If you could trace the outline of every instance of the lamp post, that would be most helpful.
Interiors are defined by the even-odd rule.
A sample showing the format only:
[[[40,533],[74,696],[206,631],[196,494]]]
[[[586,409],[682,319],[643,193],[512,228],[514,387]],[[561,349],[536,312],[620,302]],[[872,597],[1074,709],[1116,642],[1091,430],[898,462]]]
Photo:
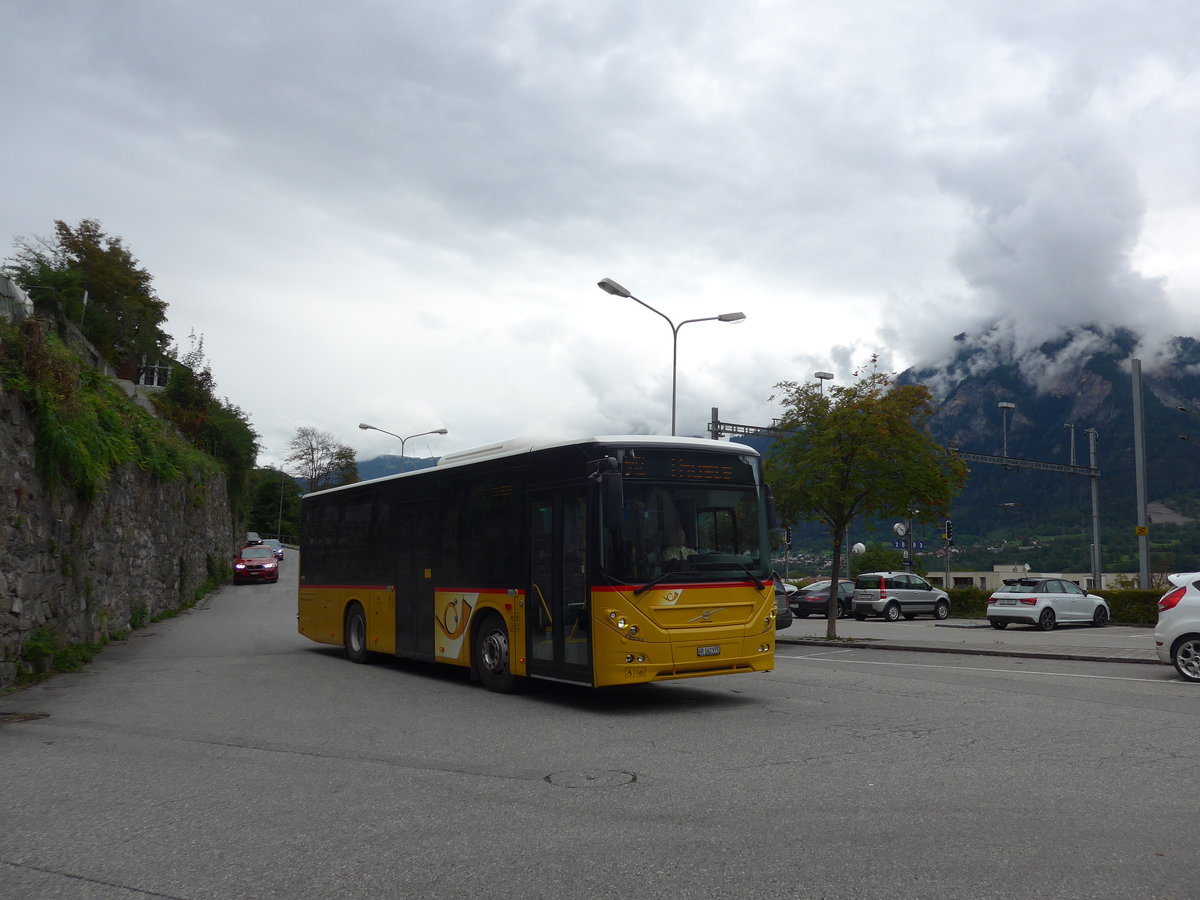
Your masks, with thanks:
[[[997,407],[1002,410],[1003,430],[1003,457],[1008,458],[1007,436],[1008,428],[1008,418],[1010,410],[1015,410],[1017,404],[1006,401],[1002,401],[997,403]]]
[[[834,373],[823,371],[814,372],[814,377],[818,379],[819,381],[821,393],[823,396],[824,391],[823,387],[825,382],[834,378]]]
[[[409,439],[421,436],[433,434],[439,434],[444,435],[448,433],[447,428],[442,428],[415,434],[404,437],[369,424],[364,423],[360,423],[358,427],[365,430],[375,430],[389,435],[395,437],[401,441],[401,459],[405,459],[405,442]]]
[[[663,318],[672,329],[673,339],[671,418],[671,436],[676,434],[677,351],[678,332],[685,324],[707,321],[738,322],[743,320],[747,317],[741,312],[724,313],[716,316],[684,320],[677,325],[663,313],[638,298],[625,288],[611,279],[605,278],[598,282],[598,287],[612,295],[633,300]]]

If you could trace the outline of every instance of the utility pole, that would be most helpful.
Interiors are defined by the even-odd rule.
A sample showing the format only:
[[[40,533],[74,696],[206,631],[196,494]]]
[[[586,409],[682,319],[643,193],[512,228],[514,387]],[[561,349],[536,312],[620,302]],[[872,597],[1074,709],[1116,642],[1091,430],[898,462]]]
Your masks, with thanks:
[[[1145,446],[1143,398],[1140,358],[1130,359],[1133,394],[1133,413],[1137,518],[1136,534],[1138,540],[1140,580],[1140,588],[1147,591],[1150,587],[1149,560],[1148,555],[1148,519],[1147,514]]]

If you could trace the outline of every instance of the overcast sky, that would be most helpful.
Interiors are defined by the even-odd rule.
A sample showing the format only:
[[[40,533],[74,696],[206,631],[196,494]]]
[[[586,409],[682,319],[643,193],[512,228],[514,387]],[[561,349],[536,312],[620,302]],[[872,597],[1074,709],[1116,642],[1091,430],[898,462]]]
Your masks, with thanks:
[[[0,126],[3,130],[0,256],[11,256],[13,238],[53,235],[53,220],[97,219],[133,251],[170,307],[167,329],[185,351],[189,332],[200,334],[220,393],[245,410],[262,440],[261,464],[277,464],[299,425],[324,429],[365,457],[400,452],[395,438],[356,428],[364,421],[404,436],[445,426],[450,434],[408,441],[408,455],[434,455],[513,437],[669,432],[673,335],[662,317],[595,287],[607,275],[675,322],[741,310],[744,323],[691,322],[678,337],[678,432],[701,435],[713,406],[725,421],[767,425],[780,409],[769,401],[775,384],[829,370],[843,381],[874,352],[894,371],[944,358],[960,331],[1021,350],[1078,322],[1136,326],[1148,339],[1200,332],[1200,4],[1192,0],[913,0],[518,2],[511,0],[275,0],[10,0],[0,5]]]

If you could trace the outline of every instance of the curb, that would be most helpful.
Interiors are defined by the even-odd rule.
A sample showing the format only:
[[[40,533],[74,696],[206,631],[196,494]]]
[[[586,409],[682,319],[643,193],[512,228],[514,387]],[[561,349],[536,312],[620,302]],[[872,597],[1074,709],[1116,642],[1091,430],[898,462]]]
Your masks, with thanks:
[[[802,639],[777,636],[776,645],[781,643],[847,649],[863,649],[942,653],[947,654],[1065,660],[1159,665],[1160,661],[1156,657],[1143,659],[1082,653],[1051,653],[1031,651],[1006,650],[923,644],[899,644],[850,639],[831,641],[820,639]]]

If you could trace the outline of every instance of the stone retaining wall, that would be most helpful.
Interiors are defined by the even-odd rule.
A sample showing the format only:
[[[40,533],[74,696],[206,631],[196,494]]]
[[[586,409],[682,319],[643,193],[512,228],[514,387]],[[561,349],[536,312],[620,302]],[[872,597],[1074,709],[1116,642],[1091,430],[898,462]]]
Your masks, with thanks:
[[[60,644],[92,642],[190,602],[212,567],[227,566],[235,540],[224,477],[199,486],[182,479],[163,485],[134,465],[116,471],[107,489],[93,504],[82,503],[67,489],[48,497],[34,468],[34,430],[22,401],[0,388],[0,688],[15,680],[25,644],[34,630],[48,624]]]

